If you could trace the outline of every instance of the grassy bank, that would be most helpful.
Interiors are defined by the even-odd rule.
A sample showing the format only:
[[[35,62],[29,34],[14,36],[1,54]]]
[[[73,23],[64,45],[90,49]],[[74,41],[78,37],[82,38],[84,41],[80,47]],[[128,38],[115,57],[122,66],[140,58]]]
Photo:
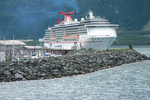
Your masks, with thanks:
[[[150,31],[140,31],[134,30],[136,31],[121,31],[117,32],[117,38],[113,44],[113,46],[118,45],[128,45],[130,43],[133,45],[150,45]]]

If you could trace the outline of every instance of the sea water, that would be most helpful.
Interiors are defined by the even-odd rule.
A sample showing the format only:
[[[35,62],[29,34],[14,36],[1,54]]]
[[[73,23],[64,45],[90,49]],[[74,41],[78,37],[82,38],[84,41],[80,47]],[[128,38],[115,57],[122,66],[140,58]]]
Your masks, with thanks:
[[[125,64],[121,66],[117,66],[113,68],[102,70],[87,74],[83,75],[78,75],[71,77],[66,77],[53,79],[41,80],[22,81],[12,82],[4,82],[0,83],[0,100],[120,100],[118,99],[125,100],[150,100],[150,61],[146,61],[133,63],[129,64]],[[134,49],[141,53],[142,53],[150,57],[150,47],[135,47]]]

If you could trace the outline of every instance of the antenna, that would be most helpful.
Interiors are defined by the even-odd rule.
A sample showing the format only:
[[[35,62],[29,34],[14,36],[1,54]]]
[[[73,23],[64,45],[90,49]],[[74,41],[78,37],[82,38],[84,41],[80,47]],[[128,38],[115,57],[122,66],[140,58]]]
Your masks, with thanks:
[[[14,33],[13,36],[13,59],[15,56],[14,45]]]
[[[65,15],[65,21],[68,22],[73,21],[70,15],[75,13],[75,11],[68,13],[63,12],[59,12],[59,14],[61,14]]]

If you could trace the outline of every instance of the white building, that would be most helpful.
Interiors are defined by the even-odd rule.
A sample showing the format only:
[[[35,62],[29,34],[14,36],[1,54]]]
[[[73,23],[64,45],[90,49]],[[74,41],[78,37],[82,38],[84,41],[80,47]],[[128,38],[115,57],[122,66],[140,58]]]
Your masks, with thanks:
[[[0,40],[0,52],[5,52],[7,54],[13,54],[13,51],[15,53],[20,52],[17,50],[21,50],[23,46],[27,45],[26,44],[19,40]]]
[[[5,53],[4,52],[0,52],[0,62],[6,61],[5,60]]]

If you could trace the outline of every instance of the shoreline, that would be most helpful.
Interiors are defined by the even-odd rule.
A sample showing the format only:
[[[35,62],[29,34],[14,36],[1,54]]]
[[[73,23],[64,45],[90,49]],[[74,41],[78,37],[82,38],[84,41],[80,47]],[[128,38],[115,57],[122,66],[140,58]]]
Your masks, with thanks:
[[[106,69],[126,64],[144,61],[146,60],[150,60],[150,57],[148,57],[133,50],[119,51],[109,51],[105,52],[99,51],[79,50],[77,51],[73,51],[63,56],[57,57],[53,57],[37,59],[28,59],[27,61],[13,62],[4,62],[0,63],[0,82],[8,82],[17,81],[36,80],[51,79],[65,77],[70,77],[74,75],[85,74],[93,72],[100,70]]]
[[[150,45],[132,45],[132,47],[150,47]],[[130,46],[126,45],[114,45],[109,48],[114,47],[127,47],[128,48]]]

